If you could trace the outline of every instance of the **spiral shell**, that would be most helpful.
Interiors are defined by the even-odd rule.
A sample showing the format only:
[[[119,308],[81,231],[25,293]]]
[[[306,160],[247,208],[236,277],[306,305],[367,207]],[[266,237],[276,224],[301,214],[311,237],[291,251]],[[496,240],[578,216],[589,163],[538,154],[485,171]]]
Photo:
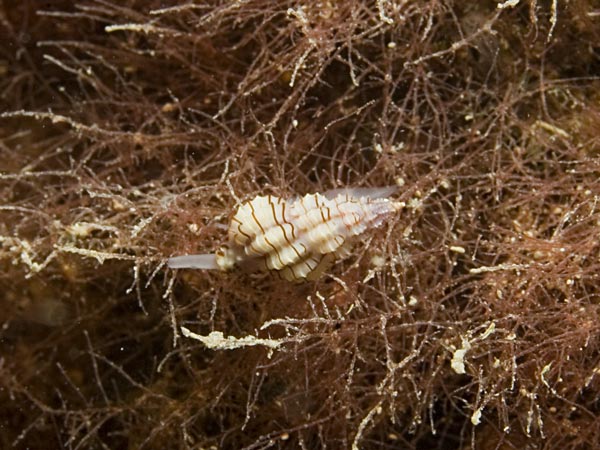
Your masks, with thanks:
[[[259,196],[242,204],[232,218],[228,231],[229,243],[216,251],[216,265],[223,270],[231,270],[235,265],[251,271],[258,270],[275,271],[283,278],[290,281],[307,279],[312,280],[319,278],[335,260],[348,256],[357,237],[367,230],[381,226],[385,219],[398,210],[402,205],[385,198],[375,198],[371,190],[360,190],[356,192],[371,194],[354,196],[351,190],[329,192],[324,195],[316,193],[299,198],[288,200],[273,196]]]
[[[273,196],[259,196],[242,204],[236,211],[228,227],[228,243],[212,254],[186,255],[169,258],[168,266],[174,269],[185,268],[230,270],[237,266],[246,271],[274,271],[281,277],[290,281],[317,279],[338,259],[348,255],[359,236],[369,230],[381,226],[386,219],[405,205],[389,200],[388,196],[395,192],[395,187],[381,188],[347,188],[328,191],[322,194],[308,194],[301,198],[285,199]]]

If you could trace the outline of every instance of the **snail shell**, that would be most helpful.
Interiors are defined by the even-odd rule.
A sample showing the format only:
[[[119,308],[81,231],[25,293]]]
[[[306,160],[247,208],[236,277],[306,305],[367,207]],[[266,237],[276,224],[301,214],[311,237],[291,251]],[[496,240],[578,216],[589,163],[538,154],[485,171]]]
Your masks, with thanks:
[[[189,255],[169,259],[169,266],[173,268],[189,267],[230,270],[237,266],[248,271],[274,271],[286,280],[293,281],[306,279],[313,280],[318,278],[338,259],[348,256],[357,238],[366,231],[381,226],[386,219],[402,207],[400,203],[377,197],[391,193],[390,187],[372,189],[338,190],[305,195],[304,197],[286,200],[275,196],[258,196],[241,204],[231,220],[228,230],[228,244],[221,247],[214,255]]]

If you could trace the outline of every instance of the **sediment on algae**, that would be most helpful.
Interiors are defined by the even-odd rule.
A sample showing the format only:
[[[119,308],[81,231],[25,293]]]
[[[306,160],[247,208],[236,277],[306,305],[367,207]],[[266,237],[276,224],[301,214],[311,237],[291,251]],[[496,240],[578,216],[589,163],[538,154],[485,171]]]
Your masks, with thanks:
[[[223,449],[299,448],[600,449],[599,201],[600,197],[600,10],[595,2],[580,0],[482,2],[302,1],[192,2],[81,0],[68,2],[4,1],[0,13],[0,448]],[[226,225],[241,201],[269,194],[285,198],[346,187],[399,186],[394,199],[406,207],[315,282],[290,283],[268,274],[167,269],[165,262],[172,255],[214,252],[226,239]]]

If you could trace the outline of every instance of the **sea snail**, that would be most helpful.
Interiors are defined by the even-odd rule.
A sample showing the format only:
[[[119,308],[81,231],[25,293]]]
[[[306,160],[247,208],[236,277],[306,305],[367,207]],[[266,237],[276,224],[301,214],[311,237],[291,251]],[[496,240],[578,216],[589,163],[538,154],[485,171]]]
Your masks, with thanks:
[[[275,196],[258,196],[241,204],[233,216],[228,228],[228,243],[219,248],[214,254],[185,255],[170,258],[167,265],[171,268],[218,269],[226,271],[238,267],[245,271],[275,271],[280,277],[289,281],[316,280],[338,259],[348,256],[359,236],[371,229],[381,226],[389,217],[402,208],[403,203],[393,201],[388,198],[395,190],[394,186],[381,188],[362,188],[330,190],[322,194],[317,193],[286,200]]]

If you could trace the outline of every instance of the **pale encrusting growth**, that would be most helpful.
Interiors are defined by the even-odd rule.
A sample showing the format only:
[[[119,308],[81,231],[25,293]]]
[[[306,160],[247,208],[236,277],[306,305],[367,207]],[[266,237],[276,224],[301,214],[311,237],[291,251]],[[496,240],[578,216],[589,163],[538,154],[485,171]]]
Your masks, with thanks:
[[[171,258],[168,263],[170,268],[190,268],[231,270],[237,267],[247,271],[275,271],[283,278],[289,281],[318,279],[336,260],[349,256],[357,237],[370,230],[381,226],[385,220],[402,207],[402,203],[392,201],[386,197],[393,192],[394,188],[362,189],[344,189],[312,194],[288,200],[273,196],[258,196],[242,204],[231,219],[228,231],[228,243],[217,250],[216,254],[187,255]]]

